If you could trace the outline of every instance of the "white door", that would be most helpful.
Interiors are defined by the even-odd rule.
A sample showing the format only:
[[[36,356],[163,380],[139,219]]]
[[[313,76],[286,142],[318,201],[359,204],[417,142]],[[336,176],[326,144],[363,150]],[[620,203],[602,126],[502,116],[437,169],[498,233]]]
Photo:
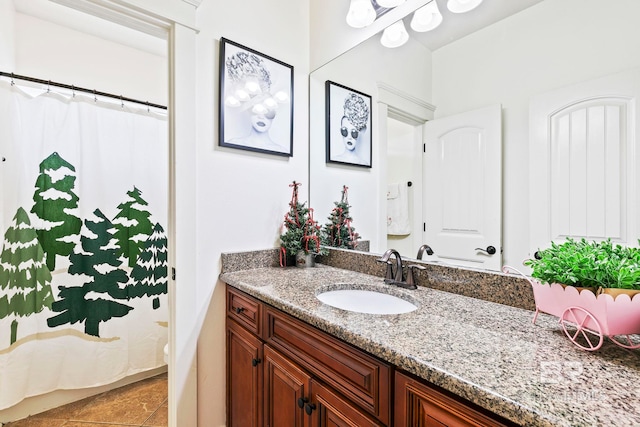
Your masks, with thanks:
[[[496,105],[431,121],[424,124],[425,145],[423,179],[423,209],[424,225],[423,242],[432,248],[433,255],[424,255],[422,259],[499,271],[501,267],[501,214],[502,210],[501,189],[502,162],[501,133],[501,105]]]
[[[609,238],[624,245],[637,245],[637,174],[638,154],[635,137],[640,134],[637,101],[640,96],[640,71],[635,69],[562,88],[535,96],[530,103],[530,210],[531,214],[530,257],[539,248],[549,247],[551,241],[563,242],[567,237],[599,240]]]

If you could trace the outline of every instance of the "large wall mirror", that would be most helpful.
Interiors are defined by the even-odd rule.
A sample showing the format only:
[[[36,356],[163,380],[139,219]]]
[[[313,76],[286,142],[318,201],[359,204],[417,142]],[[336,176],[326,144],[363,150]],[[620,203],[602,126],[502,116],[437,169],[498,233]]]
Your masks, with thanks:
[[[633,0],[614,0],[606,3],[598,0],[534,0],[520,3],[520,10],[510,10],[495,22],[450,41],[434,30],[432,45],[427,42],[430,33],[416,34],[409,28],[410,14],[404,19],[410,38],[405,45],[392,49],[381,46],[379,33],[312,72],[310,76],[310,202],[320,223],[328,216],[344,185],[348,186],[353,224],[364,240],[370,240],[371,252],[380,253],[389,248],[397,248],[404,257],[415,258],[421,245],[426,244],[423,226],[425,210],[442,208],[434,204],[439,190],[447,187],[444,178],[425,168],[423,149],[425,122],[432,122],[493,106],[499,108],[501,139],[500,179],[496,185],[501,198],[501,207],[495,213],[501,234],[500,241],[494,244],[500,264],[521,265],[541,243],[531,236],[532,225],[537,219],[530,213],[535,201],[536,185],[530,178],[530,103],[532,99],[558,89],[640,67],[640,28],[634,18],[640,15],[640,2]],[[362,168],[325,162],[325,83],[327,79],[372,96],[372,168]],[[395,189],[408,197],[408,224],[400,234],[389,234],[388,197],[393,197]],[[463,18],[446,11],[446,0],[436,0],[447,24],[455,26],[455,20]],[[507,1],[486,1],[479,8],[512,8]],[[466,262],[457,263],[451,258],[447,263],[469,266]]]

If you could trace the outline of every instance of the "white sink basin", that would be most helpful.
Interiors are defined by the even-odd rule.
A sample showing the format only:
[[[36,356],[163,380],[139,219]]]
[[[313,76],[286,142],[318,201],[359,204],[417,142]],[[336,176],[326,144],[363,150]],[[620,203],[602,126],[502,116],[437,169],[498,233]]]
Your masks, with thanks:
[[[323,292],[317,295],[318,299],[325,304],[348,311],[372,314],[396,314],[407,313],[416,310],[417,306],[410,302],[396,296],[384,293],[366,290],[344,289]]]

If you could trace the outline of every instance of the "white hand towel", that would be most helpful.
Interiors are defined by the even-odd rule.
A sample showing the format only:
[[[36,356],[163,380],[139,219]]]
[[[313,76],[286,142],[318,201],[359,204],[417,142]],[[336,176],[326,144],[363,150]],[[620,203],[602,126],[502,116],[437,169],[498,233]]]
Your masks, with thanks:
[[[389,184],[387,194],[387,235],[409,235],[411,231],[409,216],[409,204],[407,187],[400,184]]]

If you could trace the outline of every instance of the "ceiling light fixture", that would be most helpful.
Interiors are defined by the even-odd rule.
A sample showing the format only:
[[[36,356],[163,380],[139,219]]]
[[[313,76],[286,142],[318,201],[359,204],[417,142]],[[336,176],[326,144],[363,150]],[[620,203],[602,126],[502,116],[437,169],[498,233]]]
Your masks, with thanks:
[[[434,0],[414,12],[410,25],[413,30],[417,32],[424,32],[432,30],[439,26],[443,19],[442,15],[439,11],[436,1]]]
[[[406,1],[407,0],[376,0],[376,3],[380,6],[386,8],[391,8],[396,7],[400,5]]]
[[[482,3],[483,0],[448,0],[447,7],[451,12],[456,13],[464,13],[472,10]]]
[[[381,44],[386,47],[393,48],[401,46],[407,42],[409,38],[409,36],[402,20],[399,20],[385,29],[381,37]]]
[[[349,26],[356,28],[362,28],[367,26],[374,22],[376,18],[376,13],[370,0],[351,0],[349,10],[346,17],[346,21]]]

